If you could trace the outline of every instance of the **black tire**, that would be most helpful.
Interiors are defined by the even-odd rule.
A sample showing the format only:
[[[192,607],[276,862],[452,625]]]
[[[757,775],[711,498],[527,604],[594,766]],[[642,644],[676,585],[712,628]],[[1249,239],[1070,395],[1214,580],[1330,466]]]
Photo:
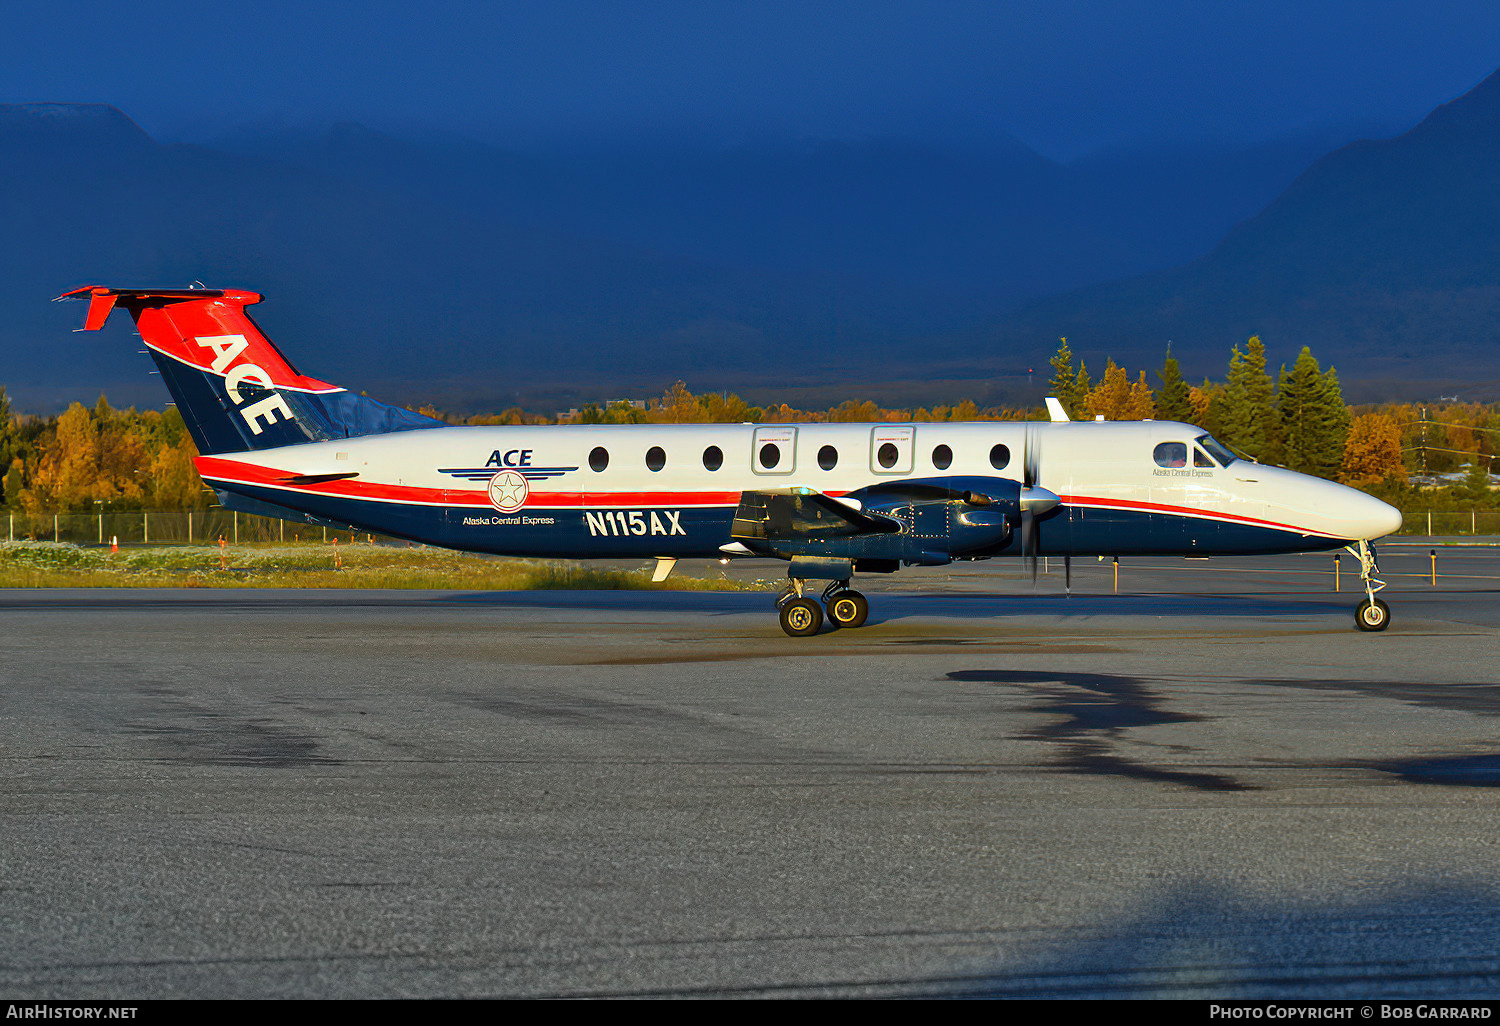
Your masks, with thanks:
[[[861,593],[851,590],[845,590],[834,593],[827,601],[827,612],[829,621],[837,627],[851,629],[860,627],[865,623],[869,612],[869,602]]]
[[[823,618],[822,609],[816,601],[806,598],[796,598],[783,604],[780,609],[780,624],[786,634],[793,637],[801,637],[815,635],[821,629]]]
[[[1377,632],[1386,630],[1390,623],[1391,616],[1389,606],[1382,600],[1376,598],[1363,600],[1357,608],[1355,618],[1357,628],[1364,632]]]

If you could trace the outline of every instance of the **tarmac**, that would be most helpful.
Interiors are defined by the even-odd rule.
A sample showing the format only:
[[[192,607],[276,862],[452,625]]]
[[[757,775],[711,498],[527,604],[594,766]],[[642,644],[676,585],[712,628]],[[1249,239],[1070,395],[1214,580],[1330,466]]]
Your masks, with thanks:
[[[1017,564],[968,564],[858,580],[873,606],[865,628],[788,639],[765,592],[472,592],[125,590],[0,590],[0,998],[221,997],[901,996],[1283,998],[1500,997],[1500,739],[1500,549],[1417,540],[1381,549],[1393,626],[1379,635],[1354,631],[1357,577],[1346,554],[1335,594],[1332,555],[1197,561],[1146,558],[1112,561],[1074,561],[1071,596],[1053,559],[1034,583]],[[772,581],[782,567],[738,563],[681,568]]]

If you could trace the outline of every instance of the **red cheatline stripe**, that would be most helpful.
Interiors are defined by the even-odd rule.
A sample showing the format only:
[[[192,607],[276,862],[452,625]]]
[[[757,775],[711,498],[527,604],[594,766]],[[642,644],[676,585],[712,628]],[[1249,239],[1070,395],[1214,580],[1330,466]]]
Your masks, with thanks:
[[[490,508],[486,490],[441,489],[387,484],[354,479],[293,486],[285,482],[291,472],[210,456],[200,456],[196,461],[200,473],[205,479],[275,488],[279,490],[375,501],[478,508]],[[526,504],[528,508],[707,506],[736,506],[740,500],[740,492],[625,492],[531,491]],[[1307,535],[1335,538],[1340,536],[1248,516],[1134,500],[1064,495],[1061,501],[1074,506],[1160,513],[1191,518],[1228,521]]]
[[[1272,521],[1235,514],[1131,500],[1064,495],[1060,497],[1065,504],[1091,508],[1115,508],[1133,511],[1159,512],[1196,519],[1211,519],[1242,523],[1297,533],[1333,538],[1341,537]]]
[[[294,493],[315,494],[377,501],[479,508],[490,508],[487,490],[464,490],[395,485],[352,479],[291,486],[285,479],[292,476],[291,472],[210,456],[201,456],[195,461],[203,478],[227,484],[234,483],[273,488]],[[639,492],[585,493],[574,491],[532,491],[527,500],[527,507],[635,506],[736,506],[740,498],[740,492]]]

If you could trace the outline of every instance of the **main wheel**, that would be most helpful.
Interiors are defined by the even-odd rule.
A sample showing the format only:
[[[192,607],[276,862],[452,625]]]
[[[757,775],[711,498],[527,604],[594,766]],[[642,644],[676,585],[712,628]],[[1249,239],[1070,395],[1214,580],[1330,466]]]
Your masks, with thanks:
[[[1357,627],[1360,631],[1369,632],[1384,631],[1389,625],[1391,616],[1389,606],[1382,599],[1366,599],[1358,605],[1355,617]]]
[[[822,609],[816,601],[806,598],[797,598],[784,603],[780,609],[780,624],[785,633],[793,637],[811,636],[817,633],[822,626],[823,616]]]
[[[869,611],[869,601],[859,592],[851,590],[845,590],[834,593],[827,602],[828,619],[839,628],[856,628],[865,624]]]

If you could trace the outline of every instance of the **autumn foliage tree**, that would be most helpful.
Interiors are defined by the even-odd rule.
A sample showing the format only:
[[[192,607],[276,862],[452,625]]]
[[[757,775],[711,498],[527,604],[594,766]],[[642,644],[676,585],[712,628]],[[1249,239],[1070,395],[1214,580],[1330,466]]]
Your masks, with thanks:
[[[1404,482],[1409,479],[1402,458],[1401,427],[1394,418],[1387,414],[1375,412],[1354,417],[1349,427],[1344,447],[1340,477],[1345,483],[1357,485],[1376,483],[1389,480]]]

